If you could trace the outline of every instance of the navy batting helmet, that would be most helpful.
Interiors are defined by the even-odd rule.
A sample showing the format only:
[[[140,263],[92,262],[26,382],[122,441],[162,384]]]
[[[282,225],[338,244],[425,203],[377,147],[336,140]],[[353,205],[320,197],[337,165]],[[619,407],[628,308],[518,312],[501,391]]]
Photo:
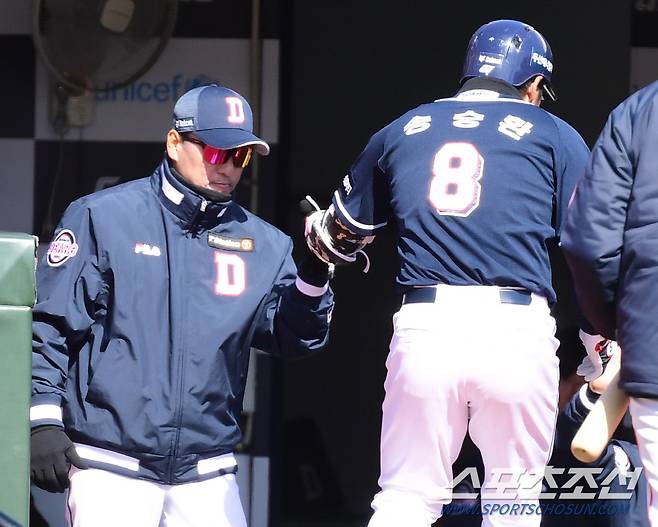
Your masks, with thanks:
[[[540,74],[545,80],[543,87],[544,91],[552,100],[556,100],[556,95],[551,85],[551,77],[553,69],[553,58],[550,46],[541,34],[528,24],[513,20],[497,20],[481,26],[471,37],[466,54],[461,82],[473,77],[491,77],[501,79],[515,86],[520,86],[535,76]]]

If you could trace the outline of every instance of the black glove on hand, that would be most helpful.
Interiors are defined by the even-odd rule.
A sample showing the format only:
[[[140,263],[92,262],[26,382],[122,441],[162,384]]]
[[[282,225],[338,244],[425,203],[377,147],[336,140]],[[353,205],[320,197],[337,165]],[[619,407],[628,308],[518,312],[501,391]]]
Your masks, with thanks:
[[[33,483],[40,488],[47,491],[60,493],[69,487],[69,480],[68,473],[71,463],[82,470],[88,468],[87,464],[79,457],[72,442],[61,427],[49,425],[33,429],[31,436],[31,478]]]
[[[304,282],[317,287],[323,287],[332,277],[329,264],[322,261],[313,254],[310,251],[306,246],[305,249],[305,253],[298,267],[298,275]]]

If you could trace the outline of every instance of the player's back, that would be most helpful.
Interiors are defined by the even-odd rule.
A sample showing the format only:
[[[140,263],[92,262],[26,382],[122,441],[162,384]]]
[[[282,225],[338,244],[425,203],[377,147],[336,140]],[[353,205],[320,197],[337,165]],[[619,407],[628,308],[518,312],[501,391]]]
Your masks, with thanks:
[[[523,287],[554,300],[546,241],[558,237],[562,213],[586,161],[588,151],[580,136],[567,124],[540,108],[511,97],[492,97],[481,89],[420,106],[399,118],[377,134],[382,142],[382,154],[377,163],[388,186],[390,206],[398,224],[401,266],[398,281],[403,287],[444,283],[456,285],[480,284]]]

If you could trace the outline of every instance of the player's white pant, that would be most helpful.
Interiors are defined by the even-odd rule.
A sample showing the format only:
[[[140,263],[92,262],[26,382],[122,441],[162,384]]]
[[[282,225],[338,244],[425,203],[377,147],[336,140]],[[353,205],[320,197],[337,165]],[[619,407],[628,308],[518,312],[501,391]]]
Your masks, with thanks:
[[[491,497],[483,499],[483,526],[540,526],[540,514],[528,514],[538,506],[537,494],[541,491],[541,475],[550,456],[557,413],[559,372],[556,352],[559,342],[554,338],[555,324],[544,298],[533,295],[530,305],[503,304],[497,287],[438,286],[435,303],[406,303],[394,317],[394,333],[387,362],[382,426],[380,491],[373,500],[373,514],[368,527],[429,527],[441,514],[443,506],[451,500],[452,465],[457,457],[467,430],[480,450],[485,464],[485,477],[482,493]],[[500,499],[500,492],[515,493],[500,482],[509,478],[496,471],[534,470],[533,484],[525,482],[510,487],[527,487],[522,500]],[[505,514],[486,514],[497,506],[504,506]],[[509,512],[514,503],[519,505],[514,515]],[[503,490],[485,489],[492,485]]]
[[[630,409],[641,460],[647,482],[648,514],[651,527],[658,527],[658,400],[642,398],[631,398]]]
[[[138,479],[126,477],[103,470],[93,469],[80,470],[72,466],[70,473],[71,482],[67,503],[68,509],[67,513],[69,525],[75,527],[247,527],[235,477],[232,473],[207,480],[178,485],[165,485]]]

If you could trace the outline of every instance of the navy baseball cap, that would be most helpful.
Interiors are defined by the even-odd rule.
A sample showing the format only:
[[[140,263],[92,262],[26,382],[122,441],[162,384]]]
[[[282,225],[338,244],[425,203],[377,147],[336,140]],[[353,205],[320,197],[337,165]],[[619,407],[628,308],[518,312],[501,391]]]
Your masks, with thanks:
[[[247,101],[238,93],[228,88],[215,84],[195,88],[187,92],[180,97],[174,106],[173,125],[174,129],[179,132],[193,132],[201,141],[215,148],[228,149],[252,145],[259,154],[268,155],[270,151],[269,145],[253,133],[253,117],[251,109]]]

